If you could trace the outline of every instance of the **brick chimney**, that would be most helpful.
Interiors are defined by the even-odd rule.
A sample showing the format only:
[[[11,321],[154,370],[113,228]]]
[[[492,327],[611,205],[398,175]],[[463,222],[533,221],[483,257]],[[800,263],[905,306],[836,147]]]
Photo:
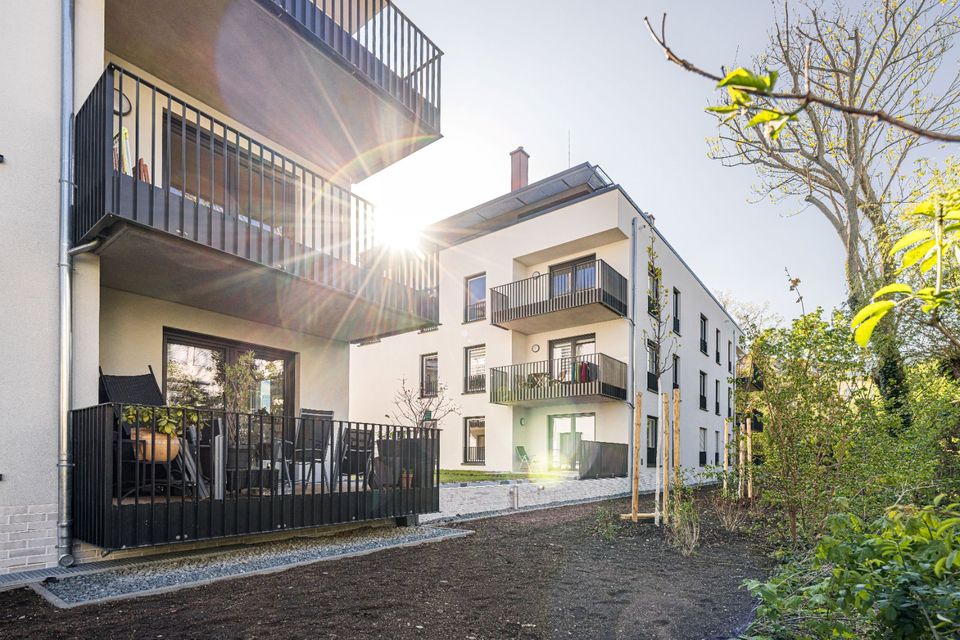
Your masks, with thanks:
[[[529,155],[521,146],[510,153],[511,161],[511,191],[515,191],[528,185],[528,171]]]

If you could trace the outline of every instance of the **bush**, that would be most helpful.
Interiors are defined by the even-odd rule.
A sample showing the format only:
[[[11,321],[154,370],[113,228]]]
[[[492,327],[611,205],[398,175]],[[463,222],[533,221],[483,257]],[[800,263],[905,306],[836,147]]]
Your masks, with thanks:
[[[610,509],[601,506],[596,508],[594,515],[594,520],[593,533],[604,540],[613,540],[617,535],[619,517],[615,512]]]
[[[729,492],[725,493],[720,489],[711,493],[709,500],[712,508],[719,521],[722,528],[730,533],[738,531],[746,524],[749,514],[748,507],[745,501],[739,499],[733,494]]]
[[[667,539],[670,545],[679,551],[685,557],[692,555],[698,547],[700,538],[700,519],[696,504],[690,491],[681,485],[674,490],[670,520],[667,526]]]
[[[898,506],[868,524],[852,513],[836,514],[829,519],[827,533],[808,558],[785,566],[771,581],[747,581],[747,588],[762,600],[757,619],[750,627],[751,638],[809,638],[832,637],[893,638],[951,638],[960,635],[960,505],[941,506],[939,499],[926,507]]]

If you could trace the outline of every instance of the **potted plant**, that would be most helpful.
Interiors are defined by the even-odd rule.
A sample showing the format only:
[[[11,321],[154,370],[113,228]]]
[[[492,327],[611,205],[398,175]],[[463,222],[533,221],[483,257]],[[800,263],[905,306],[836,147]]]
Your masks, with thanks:
[[[200,421],[199,414],[196,410],[182,407],[156,407],[140,405],[127,405],[124,409],[123,419],[130,428],[131,439],[136,440],[135,451],[139,460],[147,462],[164,463],[171,461],[179,454],[184,425],[188,423],[198,425]]]

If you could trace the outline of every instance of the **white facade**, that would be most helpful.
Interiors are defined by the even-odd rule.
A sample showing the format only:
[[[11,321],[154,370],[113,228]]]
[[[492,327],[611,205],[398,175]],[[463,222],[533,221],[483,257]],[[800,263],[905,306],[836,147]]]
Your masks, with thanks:
[[[435,330],[383,338],[379,343],[351,346],[350,411],[353,420],[378,420],[395,412],[391,397],[404,377],[414,388],[420,384],[420,360],[423,355],[437,353],[439,379],[461,411],[442,420],[441,467],[496,471],[519,470],[518,445],[533,458],[533,467],[546,468],[556,461],[554,453],[548,453],[549,422],[556,422],[555,430],[566,430],[568,420],[560,416],[585,415],[583,440],[629,444],[633,428],[632,403],[591,393],[579,397],[578,392],[544,401],[506,405],[491,402],[492,375],[487,375],[484,393],[465,393],[465,348],[484,344],[487,369],[550,360],[551,341],[572,336],[593,336],[595,352],[629,364],[631,324],[629,317],[610,313],[597,321],[596,304],[569,310],[560,327],[542,331],[507,330],[493,324],[490,289],[535,276],[550,278],[551,267],[587,256],[604,262],[627,278],[627,290],[637,292],[634,362],[636,389],[643,393],[643,415],[656,416],[660,413],[657,393],[647,390],[646,345],[653,329],[647,313],[649,222],[618,185],[607,185],[526,218],[447,247],[440,254],[440,326]],[[664,286],[671,292],[667,310],[672,317],[673,289],[680,291],[680,331],[663,342],[665,352],[675,338],[680,362],[679,387],[681,391],[681,464],[689,469],[700,466],[700,429],[706,429],[706,462],[713,465],[722,442],[738,334],[734,321],[657,231],[653,243]],[[466,279],[477,274],[486,274],[485,318],[471,322],[465,322]],[[483,463],[476,463],[466,448],[477,444],[467,436],[466,419],[474,417],[484,418]],[[545,377],[557,396],[565,395],[563,376],[551,370],[549,374],[534,374],[534,388]],[[707,318],[707,353],[700,352],[700,314]],[[707,378],[706,410],[700,408],[699,388],[701,371]],[[641,464],[647,462],[647,429],[642,425]],[[661,389],[672,389],[672,370],[662,375]],[[458,225],[456,216],[435,226],[447,229]],[[525,385],[527,374],[507,375]],[[635,263],[632,267],[631,237],[636,239]],[[623,398],[632,398],[628,380]],[[718,329],[720,361],[716,359]]]

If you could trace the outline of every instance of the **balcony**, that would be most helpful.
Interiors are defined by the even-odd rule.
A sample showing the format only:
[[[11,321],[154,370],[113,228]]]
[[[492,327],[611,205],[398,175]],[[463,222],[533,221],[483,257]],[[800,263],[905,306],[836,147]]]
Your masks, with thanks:
[[[76,200],[73,213],[73,240],[76,245],[100,238],[101,276],[103,285],[316,335],[351,341],[421,328],[437,323],[438,252],[431,248],[420,257],[388,255],[374,247],[373,207],[347,190],[213,116],[121,68],[110,65],[76,116]]]
[[[171,407],[105,404],[70,412],[74,459],[72,503],[76,539],[110,550],[273,532],[351,522],[405,517],[439,511],[439,430],[431,429]],[[166,420],[178,435],[170,439],[151,428]]]
[[[627,367],[625,363],[603,354],[593,354],[581,356],[490,368],[490,402],[495,404],[523,406],[537,406],[560,402],[571,402],[622,401],[626,399]]]
[[[355,183],[440,138],[441,50],[390,0],[167,0],[107,0],[105,7],[105,48],[112,54],[188,93],[218,112],[257,131],[330,172],[343,175],[345,181]]]
[[[485,463],[485,447],[468,447],[464,447],[464,464],[470,464],[481,465]]]
[[[561,329],[619,318],[627,315],[627,279],[601,259],[562,270],[528,278],[492,288],[490,292],[492,325],[528,334]]]

